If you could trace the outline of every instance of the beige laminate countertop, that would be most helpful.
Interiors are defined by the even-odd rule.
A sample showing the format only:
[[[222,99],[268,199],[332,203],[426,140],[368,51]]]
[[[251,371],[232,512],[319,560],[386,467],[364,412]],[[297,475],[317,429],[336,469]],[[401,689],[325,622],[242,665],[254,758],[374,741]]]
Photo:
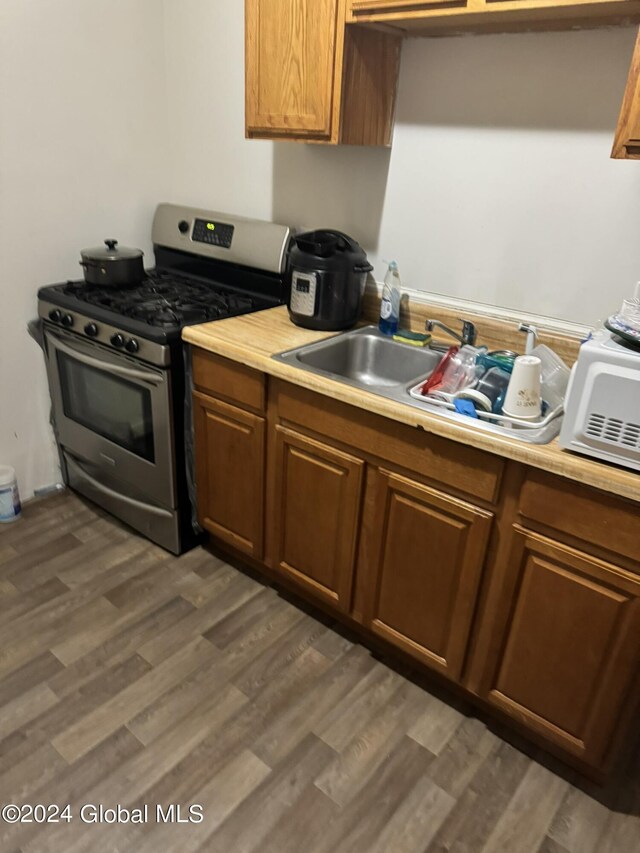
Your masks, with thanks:
[[[332,379],[308,372],[272,359],[274,354],[318,341],[331,336],[328,332],[316,332],[300,328],[290,322],[286,307],[282,306],[252,314],[186,327],[181,335],[186,342],[291,383],[362,409],[458,442],[475,447],[626,498],[640,502],[640,474],[561,450],[555,440],[548,445],[531,445],[504,437],[490,435],[457,424],[416,408],[391,401]]]

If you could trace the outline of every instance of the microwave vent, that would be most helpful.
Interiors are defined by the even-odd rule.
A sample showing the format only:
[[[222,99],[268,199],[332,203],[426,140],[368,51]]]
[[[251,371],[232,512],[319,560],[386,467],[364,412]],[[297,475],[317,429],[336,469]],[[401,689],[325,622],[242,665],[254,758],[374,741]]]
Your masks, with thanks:
[[[588,419],[586,431],[587,435],[610,443],[634,449],[640,449],[640,424],[626,422],[617,418],[608,417],[599,413],[591,413]]]

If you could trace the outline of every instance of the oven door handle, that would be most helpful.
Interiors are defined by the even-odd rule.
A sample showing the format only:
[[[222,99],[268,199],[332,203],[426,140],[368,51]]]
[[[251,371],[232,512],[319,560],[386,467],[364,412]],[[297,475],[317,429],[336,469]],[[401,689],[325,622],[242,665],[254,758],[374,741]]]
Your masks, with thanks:
[[[110,362],[106,362],[99,359],[78,351],[73,347],[65,343],[56,335],[49,333],[49,337],[53,339],[55,347],[71,357],[72,357],[84,364],[102,370],[118,374],[124,377],[145,381],[157,385],[161,384],[164,380],[163,376],[150,371],[149,372],[127,367]]]
[[[152,513],[160,517],[173,518],[172,513],[164,509],[135,499],[114,490],[106,486],[90,475],[73,457],[66,453],[65,458],[67,466],[71,467],[78,478],[86,481],[94,488],[101,493],[127,504],[132,507],[143,510],[148,513]]]

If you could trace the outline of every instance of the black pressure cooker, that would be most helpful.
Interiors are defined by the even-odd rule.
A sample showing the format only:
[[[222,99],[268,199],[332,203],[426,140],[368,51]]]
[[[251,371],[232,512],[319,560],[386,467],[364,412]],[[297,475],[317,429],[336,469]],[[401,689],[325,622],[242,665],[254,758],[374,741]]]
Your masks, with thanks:
[[[307,232],[295,236],[288,252],[288,267],[291,287],[289,303],[289,316],[296,325],[315,330],[332,331],[342,330],[355,325],[359,318],[367,273],[373,269],[360,245],[353,239],[339,231],[326,229]]]

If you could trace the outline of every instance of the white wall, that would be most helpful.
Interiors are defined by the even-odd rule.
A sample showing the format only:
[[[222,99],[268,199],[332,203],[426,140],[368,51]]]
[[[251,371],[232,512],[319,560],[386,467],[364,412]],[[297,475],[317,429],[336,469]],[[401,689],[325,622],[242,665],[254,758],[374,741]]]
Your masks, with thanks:
[[[179,199],[250,215],[267,215],[284,222],[341,228],[359,239],[372,258],[378,280],[385,276],[384,258],[397,258],[405,286],[590,324],[611,312],[640,276],[640,164],[608,159],[636,32],[636,28],[409,40],[404,44],[394,139],[391,150],[245,141],[243,137],[243,4],[211,0],[166,0],[169,111],[172,118],[171,194]]]
[[[79,251],[112,236],[150,252],[150,223],[155,203],[165,194],[166,132],[163,20],[156,0],[62,0],[53,3],[31,0],[0,0],[0,463],[15,466],[23,499],[35,488],[58,480],[57,458],[48,422],[49,402],[42,354],[26,332],[26,322],[37,314],[36,293],[38,286],[80,275]]]

